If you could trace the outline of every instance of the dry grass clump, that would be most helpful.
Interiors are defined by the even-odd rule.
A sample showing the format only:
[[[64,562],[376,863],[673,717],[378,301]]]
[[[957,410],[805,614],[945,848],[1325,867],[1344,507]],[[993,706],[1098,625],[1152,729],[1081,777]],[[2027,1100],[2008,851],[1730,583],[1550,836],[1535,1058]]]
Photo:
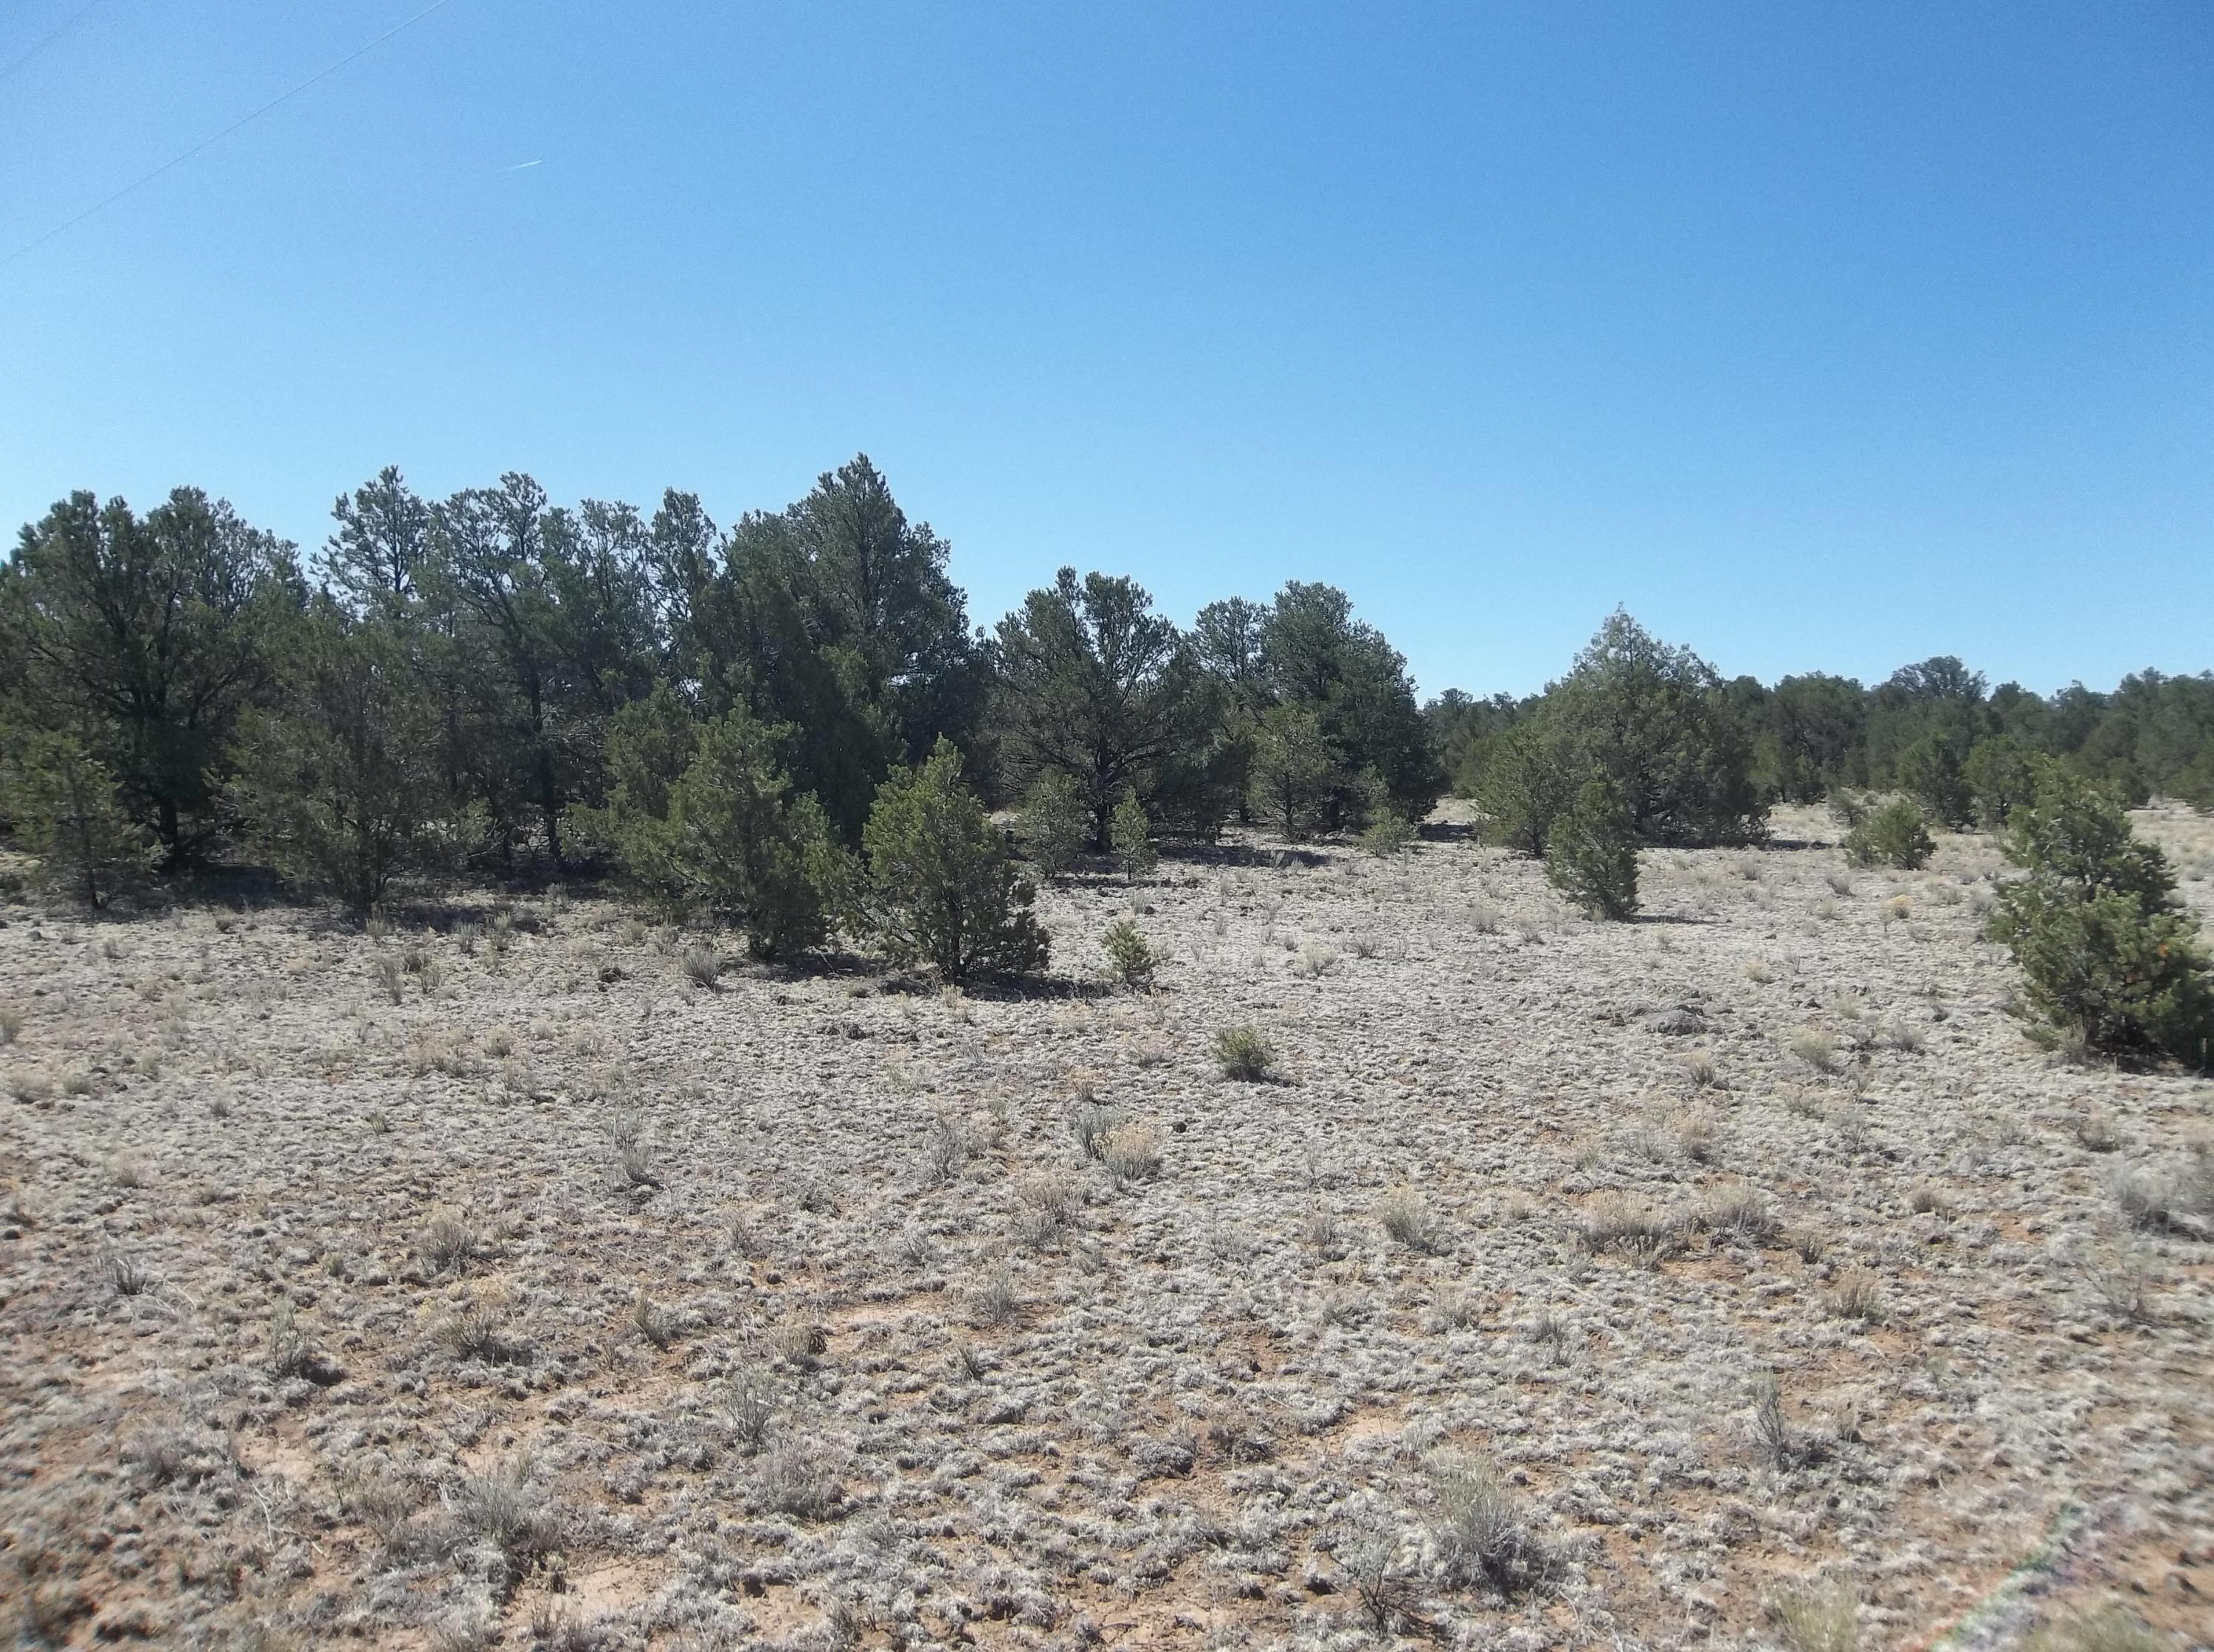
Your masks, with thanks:
[[[1827,1584],[1811,1583],[1784,1592],[1772,1600],[1767,1608],[1787,1652],[1858,1652],[1858,1595],[1849,1582],[1841,1579]]]
[[[1604,1195],[1584,1212],[1579,1234],[1584,1247],[1594,1255],[1617,1252],[1644,1266],[1654,1266],[1680,1248],[1685,1221],[1679,1213],[1660,1211],[1619,1192]]]
[[[666,1350],[676,1338],[676,1318],[655,1303],[644,1284],[634,1292],[629,1318],[632,1327],[642,1339],[657,1350]]]
[[[1827,1073],[1835,1070],[1838,1064],[1838,1041],[1834,1035],[1823,1029],[1811,1027],[1802,1027],[1793,1031],[1786,1038],[1785,1047],[1791,1055],[1818,1072]]]
[[[1557,1575],[1560,1557],[1533,1531],[1526,1515],[1488,1465],[1468,1460],[1447,1459],[1433,1465],[1429,1479],[1438,1513],[1429,1529],[1446,1580],[1453,1586],[1483,1588],[1508,1597],[1550,1586]]]
[[[1011,1323],[1019,1317],[1022,1307],[1011,1265],[1003,1260],[988,1270],[973,1298],[972,1306],[977,1322],[988,1326],[1001,1326]]]
[[[504,1337],[505,1315],[492,1304],[474,1301],[463,1304],[439,1321],[433,1330],[434,1339],[458,1359],[495,1364],[515,1362],[522,1358],[522,1350]]]
[[[723,967],[722,955],[719,948],[703,942],[688,946],[681,960],[683,974],[695,985],[704,989],[714,990],[719,984]]]
[[[934,1116],[925,1140],[925,1178],[930,1186],[943,1186],[957,1181],[969,1155],[970,1145],[967,1131],[957,1121],[944,1115]]]
[[[1300,1228],[1301,1242],[1324,1259],[1335,1259],[1343,1253],[1342,1226],[1336,1216],[1324,1206],[1316,1204],[1310,1206],[1302,1216]]]
[[[1916,1183],[1908,1193],[1909,1208],[1917,1214],[1930,1214],[1948,1219],[1954,1213],[1954,1202],[1951,1192],[1941,1184],[1925,1180]]]
[[[1729,1235],[1755,1245],[1764,1245],[1777,1236],[1779,1224],[1758,1189],[1740,1182],[1711,1191],[1699,1204],[1696,1218],[1697,1225],[1712,1233]]]
[[[2179,1172],[2164,1172],[2147,1167],[2125,1167],[2110,1179],[2111,1192],[2125,1218],[2134,1226],[2147,1229],[2178,1229],[2205,1238],[2214,1223],[2214,1152],[2203,1145],[2194,1150],[2191,1162]]]
[[[483,1246],[480,1235],[462,1214],[449,1209],[434,1211],[418,1237],[416,1250],[426,1266],[434,1273],[462,1273],[478,1257]]]
[[[2142,1621],[2120,1606],[2111,1606],[2093,1612],[2064,1618],[2042,1625],[2026,1644],[2023,1652],[2164,1652],[2172,1643],[2154,1634]]]
[[[2123,1143],[2111,1113],[2101,1108],[2089,1108],[2076,1113],[2072,1131],[2079,1145],[2094,1153],[2104,1154],[2116,1151]]]
[[[1318,978],[1335,973],[1342,963],[1341,955],[1334,949],[1311,940],[1301,943],[1293,962],[1294,973],[1304,978]]]
[[[510,1591],[521,1580],[533,1561],[559,1547],[564,1522],[545,1492],[533,1482],[534,1460],[527,1453],[479,1475],[465,1476],[448,1501],[448,1521],[456,1547],[464,1543],[481,1545],[493,1553],[501,1564],[498,1581]]]
[[[1141,1120],[1117,1124],[1099,1141],[1098,1160],[1119,1186],[1156,1178],[1162,1167],[1160,1136],[1152,1125]]]
[[[1424,1254],[1435,1254],[1446,1247],[1444,1228],[1416,1188],[1404,1184],[1387,1191],[1377,1206],[1378,1221],[1391,1239],[1408,1248]]]
[[[837,1459],[827,1448],[811,1440],[792,1437],[780,1439],[761,1454],[754,1481],[761,1506],[774,1512],[810,1523],[834,1518],[844,1499]]]
[[[109,1247],[101,1252],[99,1266],[101,1277],[118,1296],[134,1297],[144,1293],[152,1283],[152,1276],[138,1260],[128,1252],[119,1247]]]
[[[1219,1032],[1214,1042],[1214,1056],[1224,1076],[1241,1082],[1263,1082],[1271,1078],[1276,1057],[1271,1042],[1252,1026],[1235,1026]]]
[[[1076,1102],[1070,1113],[1071,1131],[1086,1161],[1098,1161],[1107,1137],[1126,1119],[1122,1111],[1098,1103],[1087,1095]]]
[[[1873,1271],[1857,1267],[1842,1275],[1829,1295],[1830,1310],[1838,1317],[1872,1325],[1881,1322],[1885,1316],[1885,1302],[1881,1280]]]
[[[1069,1178],[1049,1173],[1026,1177],[1016,1185],[1018,1208],[1015,1226],[1017,1241],[1031,1249],[1045,1248],[1059,1241],[1074,1226],[1084,1200],[1081,1185]]]
[[[722,1395],[724,1420],[731,1435],[748,1448],[757,1448],[766,1441],[776,1415],[773,1387],[766,1373],[756,1366],[746,1365],[733,1373],[726,1381]]]
[[[1704,1112],[1692,1112],[1679,1114],[1673,1122],[1673,1131],[1677,1147],[1685,1158],[1695,1163],[1704,1164],[1712,1162],[1719,1150],[1717,1123],[1713,1114]]]

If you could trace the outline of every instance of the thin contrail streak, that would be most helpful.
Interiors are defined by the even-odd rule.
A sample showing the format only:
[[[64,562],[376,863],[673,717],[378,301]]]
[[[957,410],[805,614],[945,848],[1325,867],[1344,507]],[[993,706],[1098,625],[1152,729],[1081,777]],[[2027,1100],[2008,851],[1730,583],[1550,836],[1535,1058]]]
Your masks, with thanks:
[[[0,81],[5,80],[41,53],[44,50],[71,28],[100,3],[102,0],[86,0],[86,3],[81,6],[60,24],[27,51],[0,70]]]
[[[191,148],[42,235],[0,258],[0,267],[5,266],[198,155],[356,60],[448,3],[448,0],[436,0],[378,36]]]

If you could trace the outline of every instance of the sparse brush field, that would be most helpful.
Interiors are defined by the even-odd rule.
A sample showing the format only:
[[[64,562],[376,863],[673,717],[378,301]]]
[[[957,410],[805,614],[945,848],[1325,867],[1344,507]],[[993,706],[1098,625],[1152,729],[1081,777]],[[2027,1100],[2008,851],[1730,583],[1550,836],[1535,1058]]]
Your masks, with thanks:
[[[101,924],[15,905],[0,936],[0,1597],[23,1644],[300,1647],[1210,1646],[2185,1646],[2214,1633],[2214,1085],[2055,1060],[2004,1013],[2013,968],[1979,933],[2000,860],[1985,838],[1947,837],[1919,872],[1850,870],[1823,817],[1785,813],[1773,850],[1646,853],[1639,923],[1573,917],[1536,865],[1450,835],[1386,858],[1251,839],[1141,876],[1078,874],[1043,894],[1055,978],[1019,994],[752,966],[730,939],[650,927],[614,899],[550,896],[408,911],[368,936],[305,910],[208,908]],[[2214,897],[2205,825],[2151,814],[2201,913]],[[1101,940],[1122,918],[1152,947],[1151,991],[1122,986]]]

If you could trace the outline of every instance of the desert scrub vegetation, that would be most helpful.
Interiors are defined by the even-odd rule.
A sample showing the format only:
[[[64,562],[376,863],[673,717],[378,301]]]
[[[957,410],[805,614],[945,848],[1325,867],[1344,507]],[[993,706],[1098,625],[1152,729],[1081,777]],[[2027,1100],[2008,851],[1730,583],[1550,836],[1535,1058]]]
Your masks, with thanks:
[[[2015,809],[2003,845],[2007,857],[2024,874],[2002,886],[1989,924],[1991,936],[2007,945],[2022,970],[2024,1018],[2051,1042],[2071,1039],[2088,1050],[2131,1057],[2163,1057],[2204,1069],[2214,1064],[2214,972],[2199,940],[2199,922],[2177,896],[2174,876],[2159,847],[2137,838],[2117,801],[2097,784],[2048,759],[2038,765],[2033,798]]]
[[[1437,1515],[1430,1530],[1444,1577],[1453,1587],[1482,1588],[1510,1596],[1544,1588],[1554,1581],[1559,1564],[1555,1550],[1532,1527],[1528,1515],[1488,1463],[1448,1457],[1430,1466],[1428,1473]]]
[[[1238,1026],[1222,1029],[1214,1039],[1213,1052],[1216,1063],[1225,1077],[1248,1082],[1264,1082],[1273,1078],[1276,1057],[1272,1042],[1258,1030],[1251,1026]]]
[[[1164,959],[1134,922],[1120,919],[1110,924],[1103,937],[1102,945],[1115,978],[1125,987],[1141,989],[1150,986]]]
[[[1843,846],[1848,863],[1856,867],[1916,870],[1927,864],[1936,848],[1925,825],[1921,809],[1909,798],[1893,797],[1860,812],[1844,838]]]
[[[1048,957],[1048,940],[1031,910],[1037,892],[1021,875],[975,796],[960,783],[961,758],[950,741],[942,741],[920,766],[888,779],[872,804],[865,834],[869,869],[866,892],[867,925],[886,957],[897,964],[926,963],[947,981],[961,981],[980,972],[1018,974],[1043,969]]]
[[[1546,836],[1544,856],[1548,879],[1589,916],[1618,920],[1634,915],[1638,906],[1636,842],[1633,819],[1612,782],[1600,777],[1587,781],[1568,808],[1552,824]]]
[[[1026,793],[1017,818],[1017,834],[1032,863],[1049,879],[1067,872],[1090,843],[1093,826],[1073,777],[1056,768],[1040,774]]]
[[[1600,1621],[1627,1639],[1675,1633],[1692,1572],[1727,1574],[1700,1616],[1719,1643],[1783,1644],[1764,1603],[1815,1578],[1857,1581],[1862,1643],[1961,1619],[2075,1499],[2089,1515],[2049,1610],[2095,1606],[2106,1576],[2144,1578],[2131,1604],[2168,1634],[2203,1545],[2189,1434],[2207,1305],[2194,1193],[2202,1082],[2165,1064],[2055,1066],[2000,1007],[2017,970],[1931,880],[1867,874],[1834,922],[1796,928],[1838,863],[1808,808],[1779,808],[1772,849],[1641,848],[1640,905],[1669,926],[1569,923],[1540,862],[1454,837],[1455,808],[1422,849],[1379,871],[1318,802],[1295,858],[1269,829],[1226,824],[1214,870],[1166,841],[1154,881],[1133,893],[1102,859],[1040,887],[1031,909],[1074,979],[950,991],[842,949],[820,967],[729,967],[713,993],[686,987],[682,957],[714,915],[639,931],[628,887],[512,896],[504,932],[472,898],[434,914],[394,898],[381,938],[292,904],[64,926],[32,891],[0,912],[0,980],[29,1019],[0,1070],[52,1074],[36,1100],[0,1100],[2,1328],[0,1526],[119,1535],[43,1550],[40,1584],[148,1616],[147,1644],[230,1644],[245,1614],[308,1643],[417,1639],[450,1621],[493,1646],[549,1641],[566,1621],[713,1648],[1010,1634],[1128,1639],[1185,1612],[1232,1640],[1310,1649],[1373,1636],[1376,1616],[1445,1646]],[[1099,936],[1126,913],[1175,959],[1174,994],[1104,991]],[[466,1479],[507,1473],[523,1450],[549,1527],[453,1524]],[[1212,1039],[1232,1027],[1297,1043],[1296,1088],[1223,1080]],[[1787,1047],[1802,1023],[1830,1033],[1845,1063],[1817,1073]],[[1947,838],[1937,861],[1948,884],[1997,853]],[[1844,1317],[1832,1295],[1865,1272],[1882,1318]],[[1894,888],[1917,892],[1912,942],[1877,916]],[[1299,975],[1302,941],[1345,954],[1330,975]],[[401,959],[403,1003],[386,1003],[372,964]],[[2190,837],[2190,817],[2150,810],[2138,830]],[[128,1259],[127,1295],[101,1270],[103,1247]],[[409,954],[447,969],[435,1001]]]

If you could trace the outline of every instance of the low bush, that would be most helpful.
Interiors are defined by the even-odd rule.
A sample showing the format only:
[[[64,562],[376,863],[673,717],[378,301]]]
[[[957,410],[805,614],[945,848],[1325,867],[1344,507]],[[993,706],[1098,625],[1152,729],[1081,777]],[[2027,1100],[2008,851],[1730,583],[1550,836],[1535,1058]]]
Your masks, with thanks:
[[[1048,878],[1061,875],[1073,864],[1092,836],[1092,820],[1073,777],[1064,771],[1052,769],[1039,777],[1024,797],[1016,818],[1017,834],[1032,863]]]
[[[884,954],[896,964],[927,963],[948,982],[982,973],[1018,974],[1043,969],[1049,956],[1048,939],[1032,911],[1036,888],[1018,874],[1003,839],[991,826],[981,803],[961,781],[961,758],[951,742],[941,738],[928,759],[914,769],[896,772],[880,787],[864,832],[868,864],[867,922]]]
[[[1225,1076],[1244,1082],[1265,1082],[1272,1075],[1275,1058],[1274,1049],[1269,1039],[1257,1029],[1247,1025],[1227,1028],[1217,1034],[1213,1046],[1215,1060]]]
[[[2198,924],[2176,895],[2174,875],[2158,848],[2135,838],[2118,799],[2051,759],[2040,761],[2034,800],[2015,808],[2002,847],[2025,875],[1999,890],[1988,932],[2011,949],[2026,982],[2018,1009],[2044,1040],[2124,1057],[2164,1057],[2204,1069],[2214,1062],[2214,974],[2198,938]]]
[[[1123,871],[1127,881],[1135,883],[1138,878],[1151,874],[1159,859],[1151,840],[1152,827],[1150,820],[1135,789],[1127,792],[1113,811],[1110,821],[1110,842],[1116,863]]]
[[[1128,988],[1149,987],[1164,957],[1130,920],[1121,919],[1110,926],[1101,942],[1116,978]]]
[[[1900,797],[1889,800],[1866,811],[1847,833],[1843,846],[1849,863],[1856,867],[1886,867],[1913,870],[1925,865],[1936,848],[1919,810],[1911,801]]]
[[[1601,777],[1586,782],[1569,808],[1552,823],[1544,849],[1546,877],[1592,917],[1610,919],[1628,918],[1638,907],[1637,838],[1632,818],[1614,785]]]

